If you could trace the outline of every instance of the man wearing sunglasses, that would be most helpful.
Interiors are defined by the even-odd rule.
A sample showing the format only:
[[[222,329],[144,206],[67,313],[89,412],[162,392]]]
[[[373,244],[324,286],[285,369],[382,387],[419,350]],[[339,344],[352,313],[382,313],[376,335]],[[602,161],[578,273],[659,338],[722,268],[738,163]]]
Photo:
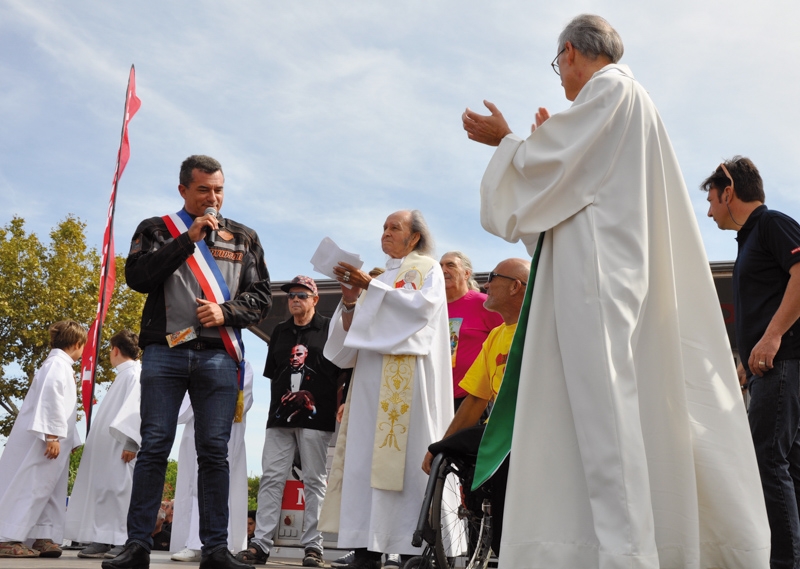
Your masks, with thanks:
[[[249,543],[247,549],[237,554],[237,559],[250,564],[265,564],[274,543],[274,535],[279,523],[284,485],[291,468],[296,450],[300,456],[305,494],[304,527],[301,543],[305,550],[303,567],[323,567],[323,539],[317,523],[326,489],[327,474],[326,467],[327,450],[335,427],[338,367],[324,357],[323,350],[328,334],[330,319],[316,312],[315,307],[319,299],[317,285],[312,278],[300,275],[280,287],[287,295],[288,307],[292,317],[276,326],[271,337],[264,373],[271,380],[271,400],[262,459],[263,472],[259,486],[255,536]]]
[[[439,444],[446,448],[461,435],[461,442],[477,450],[482,430],[469,428],[479,423],[489,404],[493,402],[501,386],[511,344],[516,328],[525,294],[526,283],[530,270],[530,260],[511,258],[500,262],[490,274],[486,286],[487,293],[484,308],[501,317],[502,322],[489,333],[479,353],[459,384],[465,394],[463,401]],[[508,464],[507,460],[495,473],[488,483],[492,497],[492,550],[499,555],[503,523],[503,511]],[[423,459],[422,470],[429,475],[434,456],[429,450]]]
[[[510,449],[508,496],[501,562],[506,567],[536,566],[597,568],[718,567],[749,569],[768,566],[769,537],[757,466],[731,354],[703,244],[677,159],[655,105],[627,66],[618,63],[623,53],[622,39],[605,19],[585,14],[572,19],[559,36],[552,65],[572,106],[553,116],[541,106],[527,140],[514,135],[499,110],[488,101],[489,117],[466,109],[461,119],[470,139],[498,147],[480,183],[482,227],[510,242],[523,241],[538,261],[526,327],[516,331],[522,348],[519,371],[512,379],[507,372],[494,409],[505,408],[513,417],[513,435],[500,449]],[[491,440],[492,420],[483,441]]]
[[[771,530],[771,568],[792,568],[800,565],[800,515],[797,510],[800,490],[800,375],[800,225],[793,219],[766,206],[762,179],[757,168],[750,159],[738,156],[721,164],[700,186],[708,193],[709,215],[721,229],[737,231],[738,253],[733,272],[734,309],[737,343],[740,359],[738,370],[743,387],[747,386],[751,395],[748,416],[758,462]]]

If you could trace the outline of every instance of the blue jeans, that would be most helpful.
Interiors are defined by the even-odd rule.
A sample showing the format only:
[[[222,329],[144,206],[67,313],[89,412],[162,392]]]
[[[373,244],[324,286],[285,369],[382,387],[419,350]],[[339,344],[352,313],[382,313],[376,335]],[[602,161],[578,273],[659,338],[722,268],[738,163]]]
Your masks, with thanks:
[[[749,379],[750,402],[748,416],[761,478],[771,533],[771,569],[800,569],[800,444],[800,360],[784,360],[775,362],[773,368],[762,377],[753,375]]]
[[[179,410],[185,393],[189,393],[195,419],[195,438],[198,460],[198,487],[199,531],[205,556],[227,545],[228,507],[230,477],[227,456],[228,446],[238,393],[237,364],[223,349],[199,350],[170,348],[165,345],[148,345],[142,357],[141,388],[141,429],[142,443],[134,469],[131,499],[127,519],[128,543],[135,542],[150,550],[153,543],[151,535],[155,527],[162,496],[168,458],[174,441]]]

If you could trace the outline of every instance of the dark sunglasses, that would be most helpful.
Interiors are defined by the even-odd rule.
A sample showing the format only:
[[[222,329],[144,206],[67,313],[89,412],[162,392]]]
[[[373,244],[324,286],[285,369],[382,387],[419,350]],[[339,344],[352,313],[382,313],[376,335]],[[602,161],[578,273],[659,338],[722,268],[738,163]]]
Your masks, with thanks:
[[[311,293],[301,292],[288,292],[287,295],[289,299],[293,299],[298,298],[302,300],[306,300],[310,297],[314,297],[315,295]]]
[[[518,281],[524,286],[527,286],[527,283],[520,280],[516,278],[504,275],[494,272],[490,272],[488,277],[487,282],[488,283],[492,282],[493,279],[497,277],[503,278],[511,280]]]

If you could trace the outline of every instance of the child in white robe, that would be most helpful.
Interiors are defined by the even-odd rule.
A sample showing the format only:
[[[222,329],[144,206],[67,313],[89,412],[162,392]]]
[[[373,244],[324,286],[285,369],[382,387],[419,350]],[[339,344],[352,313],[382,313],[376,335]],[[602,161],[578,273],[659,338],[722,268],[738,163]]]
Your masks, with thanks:
[[[59,557],[63,551],[56,545],[62,542],[65,517],[70,450],[82,444],[76,428],[77,394],[75,376],[72,366],[80,358],[87,339],[87,331],[75,321],[68,320],[55,323],[49,329],[51,351],[35,375],[18,415],[0,461],[0,557]]]
[[[65,534],[66,538],[78,542],[90,542],[89,546],[78,553],[80,558],[103,558],[114,545],[122,546],[127,540],[127,510],[129,506],[135,457],[141,443],[140,428],[140,408],[141,390],[140,385],[141,363],[137,360],[139,356],[138,335],[128,330],[122,330],[110,338],[110,362],[117,372],[116,378],[94,414],[67,510]]]

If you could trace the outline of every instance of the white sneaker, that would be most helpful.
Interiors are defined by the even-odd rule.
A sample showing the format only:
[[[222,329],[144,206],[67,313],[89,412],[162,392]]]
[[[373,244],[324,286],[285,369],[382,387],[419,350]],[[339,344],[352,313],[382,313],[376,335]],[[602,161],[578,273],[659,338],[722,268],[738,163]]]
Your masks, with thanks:
[[[199,550],[195,550],[188,548],[184,548],[184,549],[176,553],[171,556],[171,560],[175,561],[188,562],[201,561],[201,553]]]
[[[386,553],[386,561],[383,565],[384,568],[388,568],[395,567],[399,568],[401,565],[401,558],[400,554],[396,554]]]

